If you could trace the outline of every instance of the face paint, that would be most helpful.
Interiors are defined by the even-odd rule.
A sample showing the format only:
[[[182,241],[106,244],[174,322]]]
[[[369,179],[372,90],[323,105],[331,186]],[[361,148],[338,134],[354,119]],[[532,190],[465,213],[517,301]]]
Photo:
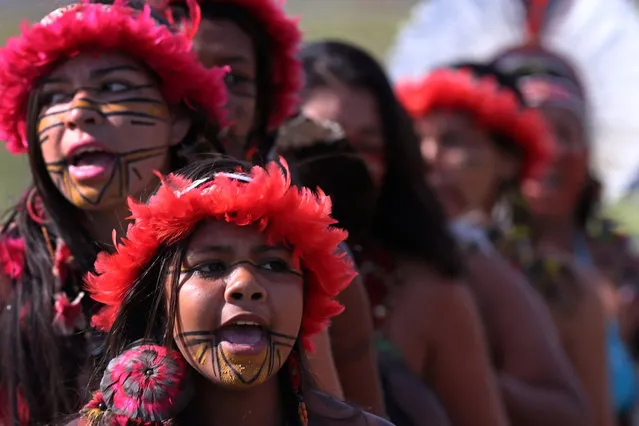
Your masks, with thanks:
[[[132,61],[122,56],[121,55],[79,55],[60,66],[43,85],[40,101],[42,107],[37,126],[41,150],[50,177],[59,190],[71,203],[80,208],[94,210],[109,209],[125,202],[128,196],[138,197],[155,184],[154,170],[164,171],[167,167],[172,125],[168,107],[150,76]]]
[[[181,270],[177,289],[167,282],[170,300],[177,290],[177,315],[174,327],[174,338],[178,347],[192,367],[211,382],[227,387],[238,388],[257,385],[274,376],[284,364],[296,342],[301,324],[303,309],[303,277],[300,266],[290,250],[282,246],[270,246],[264,235],[255,226],[240,226],[222,221],[209,220],[200,225],[192,235]]]
[[[249,332],[256,341],[259,335],[260,341],[251,345],[232,343],[228,336],[234,334],[232,329],[242,327],[255,327],[253,326],[229,326],[227,331],[221,330],[213,332],[188,332],[178,335],[178,339],[184,341],[186,347],[197,348],[195,352],[195,361],[201,366],[211,368],[215,377],[225,386],[234,387],[241,387],[261,384],[281,368],[293,347],[296,337],[265,330],[256,330]]]

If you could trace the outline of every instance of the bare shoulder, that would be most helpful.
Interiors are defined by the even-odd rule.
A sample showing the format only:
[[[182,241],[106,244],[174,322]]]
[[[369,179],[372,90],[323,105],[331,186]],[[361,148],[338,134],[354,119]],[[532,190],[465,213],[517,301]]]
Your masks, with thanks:
[[[453,279],[442,275],[423,262],[408,259],[398,262],[399,278],[402,283],[406,288],[406,292],[412,294],[416,297],[420,298],[436,298],[444,303],[451,303],[455,304],[461,301],[466,301],[470,294],[466,288],[462,285],[460,280]]]
[[[345,402],[336,399],[324,393],[317,391],[311,391],[306,393],[305,398],[307,403],[309,418],[309,425],[316,426],[392,426],[393,424],[386,420],[364,411]]]

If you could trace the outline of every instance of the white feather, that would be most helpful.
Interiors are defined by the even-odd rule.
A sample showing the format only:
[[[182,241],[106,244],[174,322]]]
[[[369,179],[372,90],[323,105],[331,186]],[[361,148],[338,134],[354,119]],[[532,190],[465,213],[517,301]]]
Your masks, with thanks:
[[[544,33],[544,44],[571,60],[580,73],[588,92],[593,140],[592,168],[604,184],[604,200],[611,203],[623,196],[639,173],[639,61],[639,15],[633,2],[629,0],[579,0],[572,2],[568,12],[554,20]],[[520,1],[512,0],[432,0],[421,2],[413,8],[410,19],[400,31],[389,57],[389,73],[394,81],[403,78],[420,76],[438,67],[460,61],[488,61],[501,51],[521,44],[525,36],[525,13]]]

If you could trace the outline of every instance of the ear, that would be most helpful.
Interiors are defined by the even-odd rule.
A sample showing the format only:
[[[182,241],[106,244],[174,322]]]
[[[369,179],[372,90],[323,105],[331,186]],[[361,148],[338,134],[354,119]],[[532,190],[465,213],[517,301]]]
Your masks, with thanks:
[[[192,120],[184,113],[181,112],[173,115],[172,120],[172,124],[170,134],[169,144],[172,146],[176,146],[182,142],[189,130],[192,124]]]

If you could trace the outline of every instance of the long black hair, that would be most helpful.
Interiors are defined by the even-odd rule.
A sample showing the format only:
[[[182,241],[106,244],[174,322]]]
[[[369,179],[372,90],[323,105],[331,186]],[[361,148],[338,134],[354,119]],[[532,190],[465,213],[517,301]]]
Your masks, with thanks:
[[[431,188],[425,182],[425,167],[420,154],[418,141],[409,117],[398,101],[383,69],[371,55],[352,45],[337,41],[323,41],[305,45],[300,54],[306,77],[306,90],[330,86],[332,81],[338,81],[348,86],[367,90],[375,97],[382,122],[386,168],[371,228],[373,237],[390,250],[422,257],[445,276],[456,276],[462,272],[462,259],[455,242],[448,229],[444,211]]]
[[[82,288],[82,277],[92,269],[97,254],[103,247],[89,236],[81,224],[86,220],[84,213],[72,204],[60,193],[47,172],[38,138],[37,122],[41,107],[40,91],[37,87],[30,95],[27,108],[27,132],[29,165],[33,181],[25,196],[10,212],[1,230],[1,237],[19,236],[25,240],[26,259],[23,276],[12,284],[13,289],[0,314],[0,389],[6,396],[8,407],[1,407],[0,411],[7,410],[15,425],[21,425],[18,407],[18,394],[22,397],[29,409],[30,424],[44,423],[62,414],[75,411],[83,398],[84,366],[90,363],[91,355],[99,352],[99,337],[92,333],[77,333],[67,337],[56,335],[52,323],[54,294],[61,290],[68,294],[78,294]],[[194,152],[200,150],[199,144],[211,145],[216,143],[217,124],[208,122],[200,112],[184,108],[192,123],[191,129],[181,144],[171,149],[171,167],[178,168],[189,160],[183,154],[183,150]],[[59,239],[68,245],[74,260],[65,281],[60,283],[53,273],[53,255]],[[85,316],[89,317],[95,308],[89,298],[85,296],[83,303]],[[139,9],[145,4],[141,1],[132,0],[130,6]],[[160,15],[153,15],[160,25],[169,25]],[[40,199],[42,221],[32,212],[38,209]],[[94,3],[111,4],[113,0],[95,0]]]
[[[275,135],[269,132],[269,118],[274,106],[276,91],[273,83],[271,55],[270,38],[264,26],[245,8],[240,5],[224,2],[206,1],[200,3],[202,19],[214,21],[225,20],[235,23],[252,41],[256,70],[256,85],[255,120],[246,143],[256,142],[257,157],[253,160],[259,163],[266,161],[267,157],[275,142]],[[184,0],[170,3],[176,17],[186,16],[188,7]]]

